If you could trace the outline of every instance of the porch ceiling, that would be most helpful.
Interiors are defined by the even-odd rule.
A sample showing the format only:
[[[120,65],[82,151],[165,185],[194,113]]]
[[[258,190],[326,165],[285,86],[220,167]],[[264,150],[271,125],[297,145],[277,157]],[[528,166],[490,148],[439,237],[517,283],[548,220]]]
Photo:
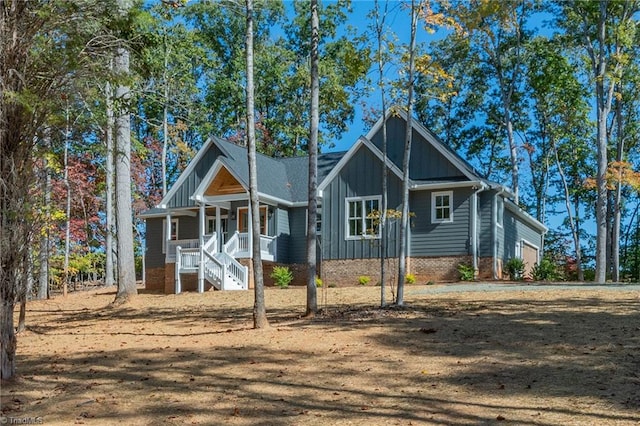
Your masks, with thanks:
[[[240,182],[223,166],[218,172],[215,177],[205,191],[203,195],[210,196],[236,194],[242,194],[246,192]]]

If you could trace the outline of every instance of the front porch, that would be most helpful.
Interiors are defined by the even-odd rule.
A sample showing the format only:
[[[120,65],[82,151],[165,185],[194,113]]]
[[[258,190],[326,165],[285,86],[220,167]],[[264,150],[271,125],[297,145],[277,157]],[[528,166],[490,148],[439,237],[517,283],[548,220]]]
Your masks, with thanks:
[[[175,294],[182,293],[182,274],[188,274],[197,275],[198,284],[197,288],[198,292],[205,292],[205,281],[215,288],[221,290],[247,290],[249,286],[249,269],[238,260],[241,259],[250,259],[252,255],[252,236],[248,233],[241,233],[236,231],[229,240],[220,246],[218,242],[217,232],[208,236],[204,244],[200,244],[201,239],[173,240],[167,247],[166,264],[174,263],[175,279]],[[277,238],[270,236],[260,235],[261,259],[267,261],[275,261],[277,250]]]

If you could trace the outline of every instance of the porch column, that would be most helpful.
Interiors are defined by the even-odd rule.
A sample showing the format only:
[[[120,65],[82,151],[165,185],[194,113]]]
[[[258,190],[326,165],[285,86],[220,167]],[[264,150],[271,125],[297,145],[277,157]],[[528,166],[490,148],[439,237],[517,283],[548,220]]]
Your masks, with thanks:
[[[222,251],[223,247],[224,241],[222,241],[221,222],[220,214],[221,216],[220,205],[216,205],[215,208],[215,227],[218,247],[216,247],[216,248],[218,252]]]
[[[167,260],[170,254],[170,248],[169,243],[171,239],[172,224],[171,215],[168,210],[165,219],[165,241],[163,242],[164,246],[165,261],[165,272],[168,266]],[[174,291],[177,295],[180,291],[178,284],[179,272],[177,268],[178,264],[176,258],[174,261]],[[165,273],[165,292],[167,291],[167,283],[166,281],[170,280],[169,276]]]
[[[200,259],[198,269],[198,292],[203,294],[204,290],[204,246],[205,222],[206,218],[205,213],[205,203],[200,201],[199,208],[199,255]]]

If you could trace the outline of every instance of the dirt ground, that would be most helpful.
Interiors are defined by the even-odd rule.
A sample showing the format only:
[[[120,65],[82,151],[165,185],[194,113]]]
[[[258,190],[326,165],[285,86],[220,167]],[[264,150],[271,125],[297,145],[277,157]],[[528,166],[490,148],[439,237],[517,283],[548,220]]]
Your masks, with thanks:
[[[405,291],[407,307],[380,310],[379,287],[319,288],[321,314],[312,319],[301,318],[305,304],[305,288],[265,289],[270,327],[264,330],[252,330],[253,292],[213,292],[175,295],[141,294],[126,307],[109,308],[115,289],[102,289],[28,303],[27,331],[18,336],[18,379],[2,385],[2,424],[39,423],[47,425],[87,424],[92,425],[170,425],[175,424],[240,425],[633,425],[640,424],[640,300],[637,292],[621,288],[598,290],[579,287],[555,290],[426,293],[427,286],[410,285]]]

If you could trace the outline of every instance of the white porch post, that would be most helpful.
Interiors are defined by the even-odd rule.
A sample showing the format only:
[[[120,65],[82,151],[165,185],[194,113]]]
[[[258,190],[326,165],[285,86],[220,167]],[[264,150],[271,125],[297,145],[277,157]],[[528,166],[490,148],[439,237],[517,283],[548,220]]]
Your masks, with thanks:
[[[222,239],[221,225],[220,210],[220,206],[216,204],[215,209],[215,215],[216,217],[215,222],[215,226],[217,238],[218,242],[217,241],[218,247],[215,248],[218,251],[222,251],[224,243]]]
[[[199,235],[200,245],[199,256],[200,258],[198,268],[198,292],[203,294],[204,290],[204,245],[205,223],[206,218],[205,213],[205,203],[200,201],[199,210]]]
[[[253,225],[252,218],[252,214],[251,201],[249,198],[247,211],[248,213],[248,222],[247,226],[248,236],[247,235],[248,246],[249,258],[253,258],[253,231],[252,227]]]

